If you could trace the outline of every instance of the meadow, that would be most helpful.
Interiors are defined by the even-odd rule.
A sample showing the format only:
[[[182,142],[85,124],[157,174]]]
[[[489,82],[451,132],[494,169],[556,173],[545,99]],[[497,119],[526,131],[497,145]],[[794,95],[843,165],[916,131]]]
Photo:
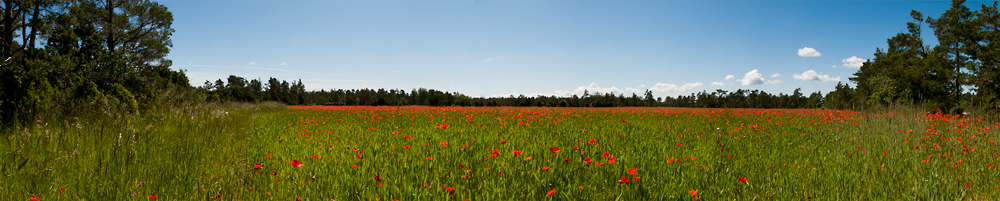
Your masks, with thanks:
[[[786,109],[591,108],[511,107],[418,107],[229,105],[169,110],[143,117],[111,114],[89,118],[95,121],[68,120],[5,131],[2,147],[0,199],[89,200],[161,199],[176,200],[633,200],[927,200],[981,200],[1000,197],[1000,173],[996,170],[998,125],[975,118],[908,111],[867,113],[832,110]]]

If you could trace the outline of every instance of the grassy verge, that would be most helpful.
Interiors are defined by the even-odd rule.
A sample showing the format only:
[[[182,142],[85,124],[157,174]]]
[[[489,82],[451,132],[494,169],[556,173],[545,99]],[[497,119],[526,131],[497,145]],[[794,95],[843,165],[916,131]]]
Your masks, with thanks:
[[[173,195],[177,198],[191,199],[202,196],[201,189],[232,194],[244,186],[246,181],[248,139],[253,131],[255,115],[275,109],[275,106],[259,106],[234,104],[224,105],[207,104],[181,107],[140,115],[108,112],[94,114],[84,117],[37,123],[27,127],[4,129],[0,144],[0,172],[5,182],[0,182],[0,200],[22,200],[33,197],[49,200],[121,200],[147,198],[152,195]]]

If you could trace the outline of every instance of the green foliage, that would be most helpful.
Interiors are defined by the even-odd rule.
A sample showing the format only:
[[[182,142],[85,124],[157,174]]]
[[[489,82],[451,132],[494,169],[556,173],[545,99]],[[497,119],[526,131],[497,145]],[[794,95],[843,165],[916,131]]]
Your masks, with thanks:
[[[5,126],[23,124],[39,119],[52,118],[68,118],[92,112],[120,111],[133,114],[166,106],[181,105],[191,101],[203,101],[206,96],[195,94],[184,72],[169,69],[172,62],[164,58],[169,53],[172,17],[166,7],[152,1],[88,0],[54,1],[41,0],[37,1],[10,1],[11,5],[3,7],[3,15],[20,12],[28,15],[0,17],[0,21],[25,24],[4,27],[2,31],[8,33],[22,32],[15,37],[1,37],[0,54],[6,57],[0,65],[0,123]],[[43,44],[34,42],[36,38],[45,38]]]
[[[856,109],[880,107],[902,104],[915,104],[922,105],[927,109],[957,114],[970,109],[979,110],[1000,111],[1000,103],[997,97],[1000,92],[1000,72],[997,67],[1000,62],[1000,42],[1000,30],[996,28],[1000,24],[996,1],[991,5],[983,4],[980,10],[974,11],[964,5],[965,0],[954,0],[951,7],[937,18],[927,17],[916,11],[911,12],[912,22],[907,23],[908,33],[900,33],[887,40],[888,48],[884,50],[877,48],[873,59],[866,62],[850,80],[856,83],[856,88],[839,87],[827,97],[836,103],[829,108],[847,108]],[[939,45],[926,48],[921,38],[921,28],[925,23],[931,27]],[[865,106],[857,106],[857,102],[866,102]],[[853,103],[849,106],[843,103]]]

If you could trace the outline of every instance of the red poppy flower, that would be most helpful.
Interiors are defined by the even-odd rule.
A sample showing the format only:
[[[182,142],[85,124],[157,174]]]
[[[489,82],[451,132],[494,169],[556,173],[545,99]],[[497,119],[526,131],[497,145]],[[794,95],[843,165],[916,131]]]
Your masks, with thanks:
[[[363,158],[361,154],[357,154],[356,156],[358,159],[362,159]]]
[[[448,142],[444,141],[440,141],[441,146],[442,148],[447,146],[448,144]]]
[[[319,157],[317,156],[319,155],[313,155],[310,157],[315,158]]]
[[[290,160],[290,164],[294,167],[300,167],[304,165],[299,161],[297,160],[292,160],[291,162]]]
[[[354,168],[358,168],[358,166],[357,165],[353,165],[350,167]]]
[[[377,175],[373,178],[377,181],[381,181],[382,179]]]
[[[34,197],[30,197],[29,200],[30,201],[39,201],[40,199]]]
[[[597,142],[595,138],[594,140],[593,138],[589,140],[588,143],[588,144],[592,144]]]
[[[259,164],[254,164],[256,165],[252,168],[255,170],[259,170],[263,167]]]
[[[433,160],[433,158],[428,156],[428,157],[425,158],[428,160]]]
[[[524,160],[530,160],[533,158],[531,157],[525,157]]]
[[[409,145],[404,145],[403,148],[408,148],[411,146]]]
[[[506,140],[502,140],[498,142],[500,143],[498,144],[503,144],[507,142]]]
[[[266,154],[266,157],[264,158],[271,158],[273,157],[269,154]]]
[[[511,152],[514,153],[512,154],[518,155],[522,153],[522,152],[518,150],[515,150]]]
[[[738,182],[746,182],[747,180],[747,178],[745,177],[739,177],[738,180]]]
[[[58,190],[62,193],[63,193],[66,191],[62,188],[61,188]]]
[[[617,162],[617,160],[614,156],[610,156],[607,162],[607,163],[611,164],[609,163],[613,163]]]
[[[158,196],[154,194],[155,195],[150,195],[149,198],[157,198]]]
[[[556,191],[557,190],[551,190],[547,192],[546,196],[550,196],[554,194]]]
[[[609,157],[609,153],[608,152],[604,152],[602,155],[602,157],[607,158]]]
[[[992,164],[988,164],[988,167],[992,167],[995,165],[991,163]]]
[[[635,175],[637,171],[637,168],[633,168],[627,171],[629,172],[629,173],[633,175]]]
[[[549,167],[545,166],[541,169],[544,171],[546,171],[550,169]]]
[[[551,152],[556,153],[558,153],[560,150],[556,147],[551,147],[549,148]]]
[[[574,146],[574,150],[578,150],[580,149],[576,146]]]
[[[584,163],[586,164],[590,164],[592,162],[591,159],[592,158],[587,157],[589,158],[584,158]]]
[[[622,176],[620,180],[617,182],[620,184],[628,184],[630,182],[628,177],[624,176]]]
[[[451,196],[455,194],[455,190],[451,187],[449,187],[445,190],[448,192],[449,196]]]
[[[695,196],[696,198],[698,190],[699,189],[694,189],[696,190],[691,190],[688,192],[691,196]]]

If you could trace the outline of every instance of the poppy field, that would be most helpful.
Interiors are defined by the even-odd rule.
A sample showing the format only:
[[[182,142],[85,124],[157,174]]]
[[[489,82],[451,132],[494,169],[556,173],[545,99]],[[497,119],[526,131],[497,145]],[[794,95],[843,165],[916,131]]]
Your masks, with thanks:
[[[830,110],[776,109],[595,108],[501,107],[414,107],[292,106],[278,109],[235,108],[206,113],[195,112],[167,114],[159,121],[125,123],[125,132],[134,129],[138,135],[87,137],[76,127],[41,126],[7,138],[2,172],[6,182],[0,185],[0,197],[16,200],[31,198],[50,200],[112,198],[132,199],[339,200],[760,200],[920,199],[981,200],[1000,197],[1000,176],[994,164],[999,163],[996,139],[1000,125],[969,117],[913,112],[866,113]]]

